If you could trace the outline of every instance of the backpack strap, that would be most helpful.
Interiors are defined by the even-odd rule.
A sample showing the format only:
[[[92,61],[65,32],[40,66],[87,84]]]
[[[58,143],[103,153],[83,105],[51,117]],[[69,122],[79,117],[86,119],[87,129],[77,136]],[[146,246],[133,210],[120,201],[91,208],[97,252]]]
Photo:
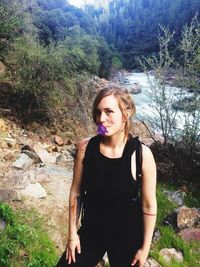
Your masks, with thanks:
[[[136,139],[136,150],[135,148],[136,154],[136,177],[138,184],[138,189],[140,192],[141,186],[142,170],[142,144],[138,137]]]

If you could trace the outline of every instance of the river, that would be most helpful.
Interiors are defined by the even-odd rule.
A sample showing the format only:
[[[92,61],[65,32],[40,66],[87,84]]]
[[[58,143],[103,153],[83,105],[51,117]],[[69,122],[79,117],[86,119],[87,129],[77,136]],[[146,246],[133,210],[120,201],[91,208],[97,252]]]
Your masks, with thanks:
[[[132,72],[132,73],[126,75],[126,86],[131,87],[131,84],[135,83],[141,85],[142,89],[141,93],[135,94],[132,95],[134,101],[136,105],[136,118],[143,121],[147,122],[149,121],[153,122],[155,132],[160,133],[159,120],[159,116],[156,110],[158,107],[153,99],[155,98],[156,93],[158,97],[158,101],[161,101],[162,97],[161,96],[161,92],[155,91],[153,93],[151,88],[158,88],[157,83],[158,82],[155,78],[154,75],[150,74],[148,76],[144,73],[136,73]],[[185,123],[186,115],[185,113],[179,110],[175,111],[171,106],[175,102],[186,97],[191,97],[194,93],[189,93],[188,90],[175,87],[167,85],[164,85],[165,89],[166,97],[165,105],[168,105],[169,109],[169,114],[172,119],[175,115],[174,126],[177,131],[181,131],[184,127]]]

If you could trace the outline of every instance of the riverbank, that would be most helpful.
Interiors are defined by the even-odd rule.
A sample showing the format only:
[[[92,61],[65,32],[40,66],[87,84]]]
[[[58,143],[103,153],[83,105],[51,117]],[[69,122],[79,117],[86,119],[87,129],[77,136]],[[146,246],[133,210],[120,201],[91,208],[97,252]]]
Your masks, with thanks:
[[[73,157],[78,134],[82,126],[74,123],[77,133],[75,134],[72,129],[69,129],[71,135],[67,134],[59,135],[59,131],[55,131],[35,122],[28,127],[24,128],[22,123],[12,115],[11,117],[1,118],[0,123],[0,149],[1,153],[0,160],[1,171],[0,182],[0,192],[1,200],[10,204],[14,210],[32,211],[33,206],[44,219],[44,226],[57,248],[58,258],[66,246],[67,235],[68,203],[69,191],[72,179],[72,175]],[[162,264],[162,256],[159,254],[161,249],[168,248],[176,248],[177,251],[183,252],[183,261],[180,266],[187,266],[191,260],[195,267],[196,261],[191,256],[186,256],[188,249],[191,245],[186,246],[185,241],[181,241],[176,230],[171,231],[171,226],[163,225],[164,216],[174,213],[173,209],[168,209],[170,206],[168,200],[164,201],[167,197],[163,189],[170,190],[166,186],[174,174],[174,180],[178,177],[176,173],[172,173],[168,170],[176,169],[174,165],[173,158],[170,153],[173,152],[171,146],[163,148],[162,142],[158,142],[159,146],[152,148],[155,156],[158,168],[158,178],[159,182],[158,191],[159,217],[157,226],[160,230],[160,241],[156,241],[152,248],[150,256]],[[196,207],[200,204],[197,198],[193,194],[191,187],[182,180],[179,184],[170,189],[172,195],[177,195],[172,191],[179,191],[183,192],[182,185],[186,194],[185,199],[191,199],[181,203],[192,208]],[[152,145],[152,140],[145,126],[140,121],[134,121],[133,134],[138,135],[143,142],[148,145]],[[88,136],[87,128],[79,135]],[[100,79],[102,86],[109,81]],[[91,124],[91,130],[90,134],[95,133],[95,128],[92,128],[92,121]],[[97,86],[95,90],[100,90],[101,86],[96,82]],[[191,216],[191,211],[187,217],[188,220]],[[193,228],[196,227],[196,220]],[[170,161],[166,161],[166,157]],[[177,243],[176,247],[173,243]]]

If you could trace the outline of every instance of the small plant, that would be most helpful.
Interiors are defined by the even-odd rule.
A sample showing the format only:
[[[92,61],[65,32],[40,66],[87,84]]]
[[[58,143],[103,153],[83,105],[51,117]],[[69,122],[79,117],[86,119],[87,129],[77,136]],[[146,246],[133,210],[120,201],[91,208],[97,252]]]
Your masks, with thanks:
[[[0,218],[4,220],[8,223],[13,223],[14,221],[14,215],[12,211],[12,210],[8,204],[0,202]]]

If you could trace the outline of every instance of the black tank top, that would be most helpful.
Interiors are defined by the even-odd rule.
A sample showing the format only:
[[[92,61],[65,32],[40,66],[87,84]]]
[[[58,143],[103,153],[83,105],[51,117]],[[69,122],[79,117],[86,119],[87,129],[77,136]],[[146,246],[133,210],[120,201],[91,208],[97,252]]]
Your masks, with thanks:
[[[89,143],[88,143],[83,162],[84,166],[83,171],[82,194],[84,197],[84,217],[94,220],[100,220],[100,217],[111,216],[120,211],[123,213],[129,208],[132,202],[138,199],[139,186],[138,181],[133,178],[131,170],[131,157],[136,148],[139,144],[138,138],[134,138],[129,134],[128,138],[123,151],[122,157],[118,158],[111,158],[107,157],[100,152],[101,135],[98,135],[90,139]]]

